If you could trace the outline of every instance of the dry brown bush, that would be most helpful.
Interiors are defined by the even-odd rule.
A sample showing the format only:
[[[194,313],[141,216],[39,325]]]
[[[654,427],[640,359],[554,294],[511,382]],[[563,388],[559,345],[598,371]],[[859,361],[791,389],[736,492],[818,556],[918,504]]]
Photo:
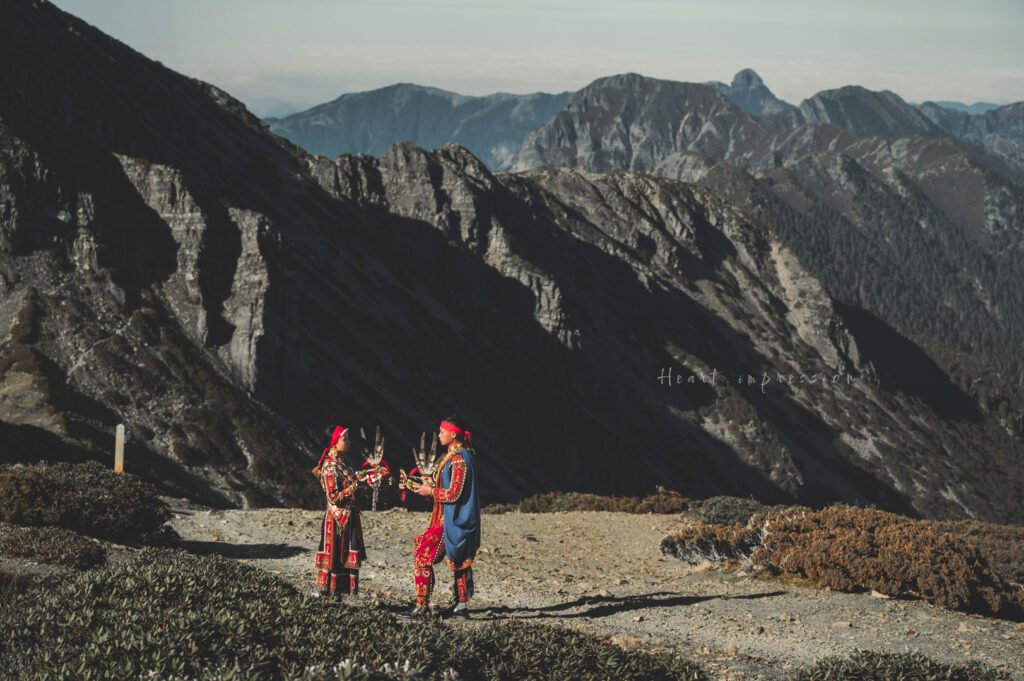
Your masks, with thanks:
[[[755,513],[766,511],[770,507],[750,498],[745,498],[729,496],[715,496],[695,502],[689,510],[699,521],[710,524],[746,524]]]
[[[59,463],[51,466],[15,467],[0,471],[0,521],[26,526],[60,526],[88,535],[108,539],[133,541],[159,537],[161,528],[171,515],[167,505],[158,498],[157,489],[130,473],[118,474],[96,462],[87,462],[80,464]]]
[[[761,543],[752,554],[754,564],[776,574],[799,576],[818,586],[847,591],[871,589],[894,596],[917,596],[943,607],[989,615],[1019,618],[1024,601],[1021,594],[996,573],[975,546],[960,537],[947,532],[934,522],[916,520],[884,511],[843,506],[834,506],[818,511],[799,509],[778,509],[755,515],[747,525],[760,534]]]
[[[893,596],[915,596],[947,608],[1013,619],[1024,619],[1024,590],[998,574],[971,538],[959,535],[956,525],[914,519],[884,511],[844,506],[834,506],[818,511],[802,507],[779,507],[754,515],[746,525],[724,525],[692,524],[662,541],[662,551],[691,563],[748,556],[753,565],[775,576],[796,577],[816,586],[846,591],[873,590]],[[984,523],[972,527],[973,537],[984,536],[992,555],[1010,555],[1013,544],[996,546],[1004,535],[1016,541],[1017,534],[1007,530],[985,535]]]
[[[1024,585],[1024,527],[1019,526],[988,523],[972,520],[958,520],[954,521],[939,521],[935,524],[946,532],[963,537],[969,542],[975,545],[996,572],[1005,579],[1020,585]]]
[[[22,527],[0,522],[0,556],[7,556],[54,564],[75,569],[86,569],[102,565],[106,559],[106,551],[99,543],[70,530],[58,527]]]
[[[680,513],[686,511],[694,502],[675,491],[665,491],[643,497],[617,497],[571,492],[547,492],[528,497],[516,504],[496,504],[485,507],[484,512],[500,513],[517,511],[527,513],[543,513],[573,511],[599,511],[633,513],[657,513],[661,514]]]
[[[723,562],[729,560],[745,561],[749,559],[750,555],[757,545],[757,533],[737,524],[710,524],[699,522],[693,522],[683,526],[680,530],[662,539],[661,548],[663,553],[674,556],[692,565],[698,565],[705,562]]]

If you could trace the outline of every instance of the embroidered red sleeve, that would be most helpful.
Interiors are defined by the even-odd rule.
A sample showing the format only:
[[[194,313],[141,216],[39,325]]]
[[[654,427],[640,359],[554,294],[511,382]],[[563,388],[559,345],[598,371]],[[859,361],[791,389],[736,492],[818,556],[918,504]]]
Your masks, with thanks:
[[[357,485],[355,481],[344,487],[339,487],[339,483],[349,482],[350,478],[346,475],[339,482],[338,475],[338,469],[336,465],[332,464],[328,464],[323,467],[323,472],[321,482],[329,504],[336,504],[340,501],[351,497],[354,495]]]
[[[340,490],[340,498],[345,499],[351,497],[354,493],[357,485],[353,482]]]
[[[451,479],[450,486],[446,489],[442,487],[438,487],[434,489],[434,498],[441,503],[453,503],[459,499],[464,485],[465,473],[465,463],[461,455],[457,455],[450,461]]]
[[[325,466],[322,479],[322,485],[327,497],[328,503],[335,504],[342,498],[343,498],[337,487],[336,470],[335,466]]]

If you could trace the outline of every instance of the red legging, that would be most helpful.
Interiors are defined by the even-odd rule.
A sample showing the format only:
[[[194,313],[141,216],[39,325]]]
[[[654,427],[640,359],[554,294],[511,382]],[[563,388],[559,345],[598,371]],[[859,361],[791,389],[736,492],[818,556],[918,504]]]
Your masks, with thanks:
[[[423,609],[428,606],[435,583],[433,566],[444,558],[443,526],[428,528],[424,534],[416,537],[414,556],[414,578],[417,608]],[[473,594],[473,580],[471,567],[459,570],[454,570],[453,595],[459,603],[466,603]]]
[[[428,607],[434,583],[433,565],[441,561],[444,556],[443,526],[430,527],[421,535],[416,537],[414,556],[414,578],[417,607],[421,609]]]
[[[453,589],[453,595],[459,603],[464,603],[468,602],[469,597],[473,595],[473,583],[472,568],[468,567],[461,570],[455,570],[453,574],[454,578]]]

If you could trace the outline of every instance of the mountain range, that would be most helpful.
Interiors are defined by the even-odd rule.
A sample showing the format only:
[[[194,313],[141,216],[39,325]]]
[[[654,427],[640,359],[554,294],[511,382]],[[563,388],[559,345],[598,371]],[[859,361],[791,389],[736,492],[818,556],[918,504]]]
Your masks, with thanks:
[[[972,104],[966,104],[961,102],[945,100],[939,100],[932,103],[945,108],[961,111],[971,114],[980,114],[998,108],[1002,105],[988,102],[976,102]]]
[[[911,107],[893,93],[846,87],[819,93],[796,107],[763,118],[747,113],[706,85],[665,81],[630,74],[601,79],[573,95],[565,111],[527,137],[512,166],[516,170],[556,166],[599,172],[642,171],[704,184],[775,227],[785,241],[841,301],[867,308],[909,335],[921,334],[967,353],[980,353],[1010,383],[1019,384],[1023,375],[1019,349],[1024,339],[1019,251],[1024,247],[1024,212],[1017,127],[1024,119],[1022,105],[1011,105],[983,115],[968,131],[989,130],[989,135],[951,134],[927,115],[932,109]]]
[[[467,96],[427,86],[401,83],[371,91],[344,94],[332,101],[281,118],[265,118],[274,133],[286,137],[309,152],[334,158],[341,154],[380,155],[391,144],[408,140],[426,148],[436,148],[452,142],[466,147],[494,171],[508,171],[526,136],[552,119],[566,104],[573,93],[516,95],[501,93],[479,97]],[[1018,105],[972,104],[944,101],[909,105],[893,92],[874,92],[854,85],[818,93],[797,107],[775,96],[754,69],[746,68],[736,73],[730,85],[714,80],[702,84],[714,89],[745,112],[761,118],[784,113],[785,127],[795,127],[803,123],[834,123],[860,134],[891,136],[922,134],[935,136],[949,134],[959,139],[983,144],[987,134],[1006,139],[1021,147]],[[1006,146],[1004,139],[994,139],[989,145],[997,153]]]
[[[815,504],[839,499],[928,516],[1024,520],[1020,403],[1011,383],[987,374],[980,388],[934,337],[903,331],[868,305],[829,294],[833,284],[824,252],[817,261],[802,254],[800,239],[826,225],[835,231],[810,243],[810,253],[869,222],[859,200],[923,196],[931,222],[913,225],[935,242],[975,248],[935,266],[937,281],[957,274],[944,268],[979,259],[976,300],[989,299],[988,316],[1012,316],[1000,254],[1018,244],[1019,224],[990,210],[970,233],[942,209],[943,182],[974,182],[977,202],[995,196],[1015,210],[1016,185],[921,114],[918,119],[882,95],[873,111],[894,126],[922,126],[916,144],[861,136],[836,124],[845,117],[868,130],[878,129],[843,92],[807,109],[830,122],[806,122],[804,106],[754,117],[707,84],[678,84],[630,74],[602,79],[565,101],[565,108],[529,135],[513,161],[516,173],[496,173],[462,145],[429,149],[405,141],[374,155],[315,156],[273,132],[232,97],[207,83],[174,73],[47,2],[13,0],[0,8],[0,449],[6,462],[108,457],[113,425],[125,422],[131,432],[128,467],[170,490],[216,505],[319,504],[320,496],[309,472],[326,424],[383,425],[393,468],[412,464],[407,447],[449,410],[473,424],[485,501],[505,500],[552,488],[635,495],[668,486],[695,497],[722,493]],[[897,271],[854,263],[850,281],[900,288]],[[913,248],[877,225],[848,244]],[[898,248],[879,250],[868,264],[897,265]]]
[[[280,119],[266,119],[272,131],[291,140],[311,153],[332,157],[345,153],[380,155],[394,142],[413,141],[426,148],[440,147],[447,143],[457,143],[467,148],[492,168],[504,168],[518,150],[524,136],[547,121],[564,107],[569,93],[516,95],[501,93],[477,97],[466,96],[434,88],[402,83],[372,91],[341,95],[337,99]]]

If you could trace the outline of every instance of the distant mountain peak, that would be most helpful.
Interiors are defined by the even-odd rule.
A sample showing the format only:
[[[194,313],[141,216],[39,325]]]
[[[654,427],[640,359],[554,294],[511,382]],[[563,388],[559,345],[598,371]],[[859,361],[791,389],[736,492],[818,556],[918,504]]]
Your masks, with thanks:
[[[794,108],[792,105],[776,97],[766,85],[761,77],[752,68],[744,68],[735,74],[730,85],[716,81],[705,83],[724,95],[735,104],[749,113],[760,116],[765,116],[774,114]]]
[[[857,85],[846,85],[839,88],[820,91],[799,105],[802,122],[818,124],[832,124],[851,131],[859,135],[889,138],[912,136],[927,136],[934,137],[945,136],[945,132],[919,110],[905,101],[897,94],[888,90],[876,91]]]
[[[922,105],[930,103],[950,110],[966,112],[971,115],[978,115],[993,110],[1001,108],[1005,105],[988,102],[983,102],[979,101],[972,104],[967,104],[962,102],[942,100],[932,101],[922,103]]]
[[[519,147],[527,133],[545,123],[564,107],[569,98],[569,93],[554,94],[536,93],[521,95],[499,93],[483,96],[469,96],[429,86],[400,82],[370,91],[348,93],[307,110],[269,122],[271,130],[313,153],[334,158],[342,154],[382,154],[395,142],[409,140],[425,148],[438,148],[449,142],[462,144],[494,170],[503,169]]]
[[[763,79],[751,68],[744,68],[736,73],[732,80],[731,87],[735,89],[751,89],[765,86]]]
[[[633,72],[629,72],[597,78],[579,91],[584,91],[612,87],[622,87],[637,88],[660,82],[675,82],[646,76]]]
[[[335,106],[348,100],[369,98],[406,100],[411,97],[420,96],[434,97],[449,102],[454,106],[470,98],[461,94],[430,86],[424,86],[413,83],[399,82],[372,90],[344,93],[332,100],[312,107],[312,109]]]

